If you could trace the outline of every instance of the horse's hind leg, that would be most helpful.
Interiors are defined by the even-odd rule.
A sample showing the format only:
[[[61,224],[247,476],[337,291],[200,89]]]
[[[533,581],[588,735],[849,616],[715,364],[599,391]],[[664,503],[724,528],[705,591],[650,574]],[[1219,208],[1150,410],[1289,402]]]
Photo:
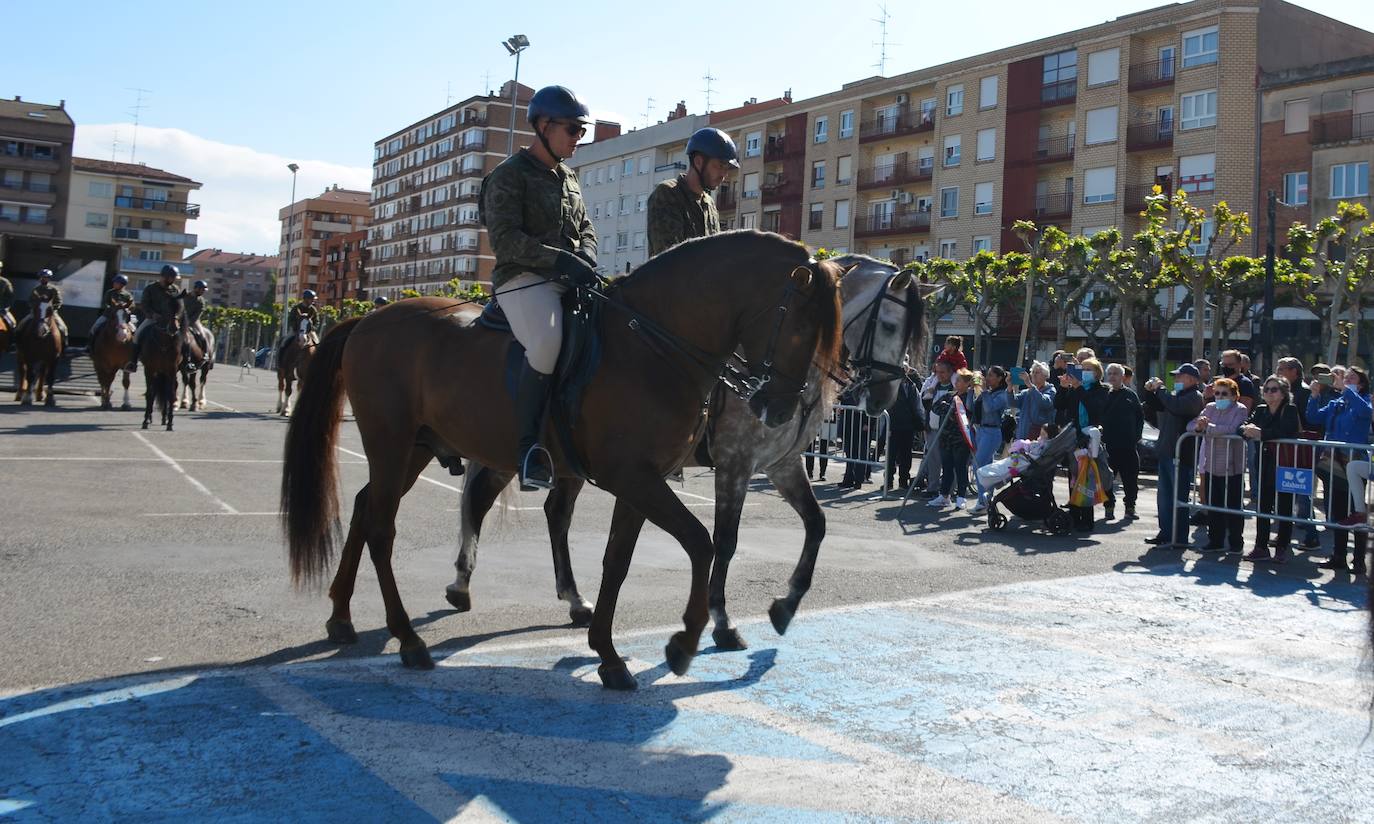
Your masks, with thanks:
[[[41,395],[46,407],[56,407],[56,399],[53,390],[57,368],[57,359],[56,355],[52,361],[44,366],[42,371],[43,379],[41,390]]]
[[[118,373],[122,375],[123,399],[121,406],[121,410],[128,410],[132,409],[129,392],[130,386],[130,374],[121,368]]]
[[[471,610],[470,580],[477,560],[477,551],[483,521],[502,491],[509,483],[512,476],[471,461],[468,466],[460,504],[460,518],[461,540],[459,553],[455,561],[456,575],[454,582],[447,586],[445,594],[446,599],[459,613]]]
[[[147,365],[145,363],[145,397],[146,401],[145,414],[142,424],[142,429],[148,429],[151,423],[152,417],[153,407],[157,397],[157,385],[154,378],[149,372]]]
[[[433,457],[429,451],[418,447],[412,450],[406,463],[380,460],[370,465],[371,475],[368,487],[366,539],[386,608],[387,626],[392,635],[400,641],[400,656],[403,666],[430,670],[434,664],[427,647],[414,630],[402,602],[391,565],[392,552],[396,532],[395,520],[400,500]],[[373,456],[385,451],[367,450]],[[369,439],[364,436],[365,446]]]
[[[366,537],[368,527],[367,506],[369,498],[369,485],[365,484],[355,497],[354,506],[346,539],[335,576],[329,590],[329,596],[333,605],[331,616],[326,623],[326,632],[329,640],[347,644],[356,643],[358,637],[351,620],[351,598],[353,594],[364,541]]]
[[[561,480],[547,496],[544,506],[552,547],[557,597],[569,603],[569,616],[574,626],[584,627],[589,625],[593,615],[593,606],[583,598],[578,590],[571,566],[568,536],[575,503],[584,485],[582,479],[570,480]]]
[[[637,681],[627,668],[614,647],[611,632],[619,591],[626,577],[636,543],[645,519],[634,507],[623,499],[616,498],[607,546],[603,560],[603,574],[596,608],[588,633],[589,646],[602,658],[598,673],[605,687],[620,690],[634,690],[637,686]]]
[[[737,549],[738,531],[750,475],[748,466],[738,467],[717,466],[715,487],[716,501],[716,516],[713,539],[714,557],[710,580],[709,610],[715,625],[711,636],[718,648],[725,650],[742,650],[747,648],[747,644],[732,624],[726,610],[726,582],[731,561]]]
[[[803,597],[810,588],[820,546],[825,536],[826,522],[810,484],[806,479],[801,458],[797,457],[767,472],[770,480],[803,520],[805,534],[802,554],[790,579],[788,596],[774,600],[769,610],[770,620],[778,634],[785,633]]]

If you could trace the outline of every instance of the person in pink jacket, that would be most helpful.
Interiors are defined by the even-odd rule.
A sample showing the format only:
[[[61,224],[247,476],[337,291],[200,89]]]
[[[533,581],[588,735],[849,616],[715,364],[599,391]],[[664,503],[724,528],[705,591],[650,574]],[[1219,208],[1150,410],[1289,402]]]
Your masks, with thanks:
[[[1242,481],[1246,468],[1244,443],[1233,437],[1248,418],[1249,409],[1240,402],[1239,386],[1230,378],[1218,378],[1212,383],[1213,399],[1194,422],[1194,429],[1203,435],[1198,441],[1198,468],[1206,486],[1208,505],[1238,510],[1242,507]],[[1201,551],[1242,553],[1243,549],[1244,518],[1229,512],[1207,511],[1208,541]]]

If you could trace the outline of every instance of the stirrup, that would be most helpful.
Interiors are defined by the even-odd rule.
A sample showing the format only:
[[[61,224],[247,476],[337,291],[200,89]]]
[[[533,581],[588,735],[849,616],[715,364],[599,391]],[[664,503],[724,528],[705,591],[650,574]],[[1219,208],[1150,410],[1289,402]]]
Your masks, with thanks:
[[[552,490],[554,486],[553,467],[551,456],[542,446],[535,444],[526,451],[519,468],[519,485],[520,491]],[[528,472],[531,467],[531,458],[536,458],[537,453],[543,456],[543,466],[548,468],[548,479],[536,478],[530,478]]]

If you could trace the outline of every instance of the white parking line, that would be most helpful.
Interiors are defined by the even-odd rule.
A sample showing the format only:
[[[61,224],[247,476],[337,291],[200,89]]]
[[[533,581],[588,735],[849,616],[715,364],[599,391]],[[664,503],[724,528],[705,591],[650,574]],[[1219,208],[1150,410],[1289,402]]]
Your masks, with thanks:
[[[135,431],[131,433],[154,452],[162,461],[170,466],[183,477],[195,488],[216,503],[226,514],[238,514],[237,510],[213,494],[207,487],[184,470],[180,464],[151,442],[139,432]]]
[[[242,413],[238,409],[219,403],[215,401],[209,401],[208,398],[205,402],[230,412],[235,413]]]
[[[284,513],[278,512],[269,512],[265,511],[257,512],[240,512],[242,511],[228,512],[221,511],[217,512],[187,512],[165,513],[141,513],[141,517],[194,517],[217,516],[279,516]]]

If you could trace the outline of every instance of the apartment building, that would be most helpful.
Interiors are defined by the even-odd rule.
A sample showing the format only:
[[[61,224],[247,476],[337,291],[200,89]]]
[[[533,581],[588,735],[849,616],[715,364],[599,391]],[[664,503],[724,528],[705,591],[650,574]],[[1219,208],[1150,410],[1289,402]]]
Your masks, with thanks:
[[[186,258],[195,279],[203,279],[208,283],[207,296],[211,305],[235,308],[258,309],[270,295],[271,286],[279,268],[280,259],[273,256],[228,252],[215,248],[199,250]]]
[[[12,100],[0,98],[0,233],[60,237],[67,221],[67,196],[71,177],[74,123],[65,109],[65,100],[56,105],[29,102],[16,95]]]
[[[298,297],[306,288],[321,294],[323,279],[323,244],[335,235],[352,233],[368,227],[372,212],[369,206],[369,192],[341,189],[336,184],[318,196],[302,199],[279,211],[279,220],[282,224],[279,253],[282,263],[282,275],[275,283],[275,300],[280,303]],[[288,277],[290,282],[288,296],[286,289]]]
[[[64,229],[66,238],[117,244],[121,246],[119,270],[129,278],[131,288],[137,290],[155,281],[162,266],[169,263],[177,264],[184,277],[195,275],[195,266],[185,261],[186,253],[198,244],[197,234],[187,232],[188,222],[199,217],[200,205],[189,201],[201,184],[187,177],[146,165],[73,157],[68,194],[69,204]]]
[[[368,230],[364,229],[355,232],[335,235],[322,243],[323,277],[323,289],[320,294],[323,303],[342,309],[344,299],[364,300],[368,299],[367,265],[370,255],[367,245]]]
[[[489,284],[495,260],[478,215],[478,195],[483,178],[509,155],[508,147],[520,148],[534,139],[524,113],[535,90],[522,84],[515,88],[514,134],[512,139],[512,82],[506,83],[498,93],[470,97],[376,141],[370,206],[372,220],[367,243],[370,250],[369,277],[373,294],[395,298],[406,287],[427,293],[437,290],[456,277],[466,284],[481,282]]]

